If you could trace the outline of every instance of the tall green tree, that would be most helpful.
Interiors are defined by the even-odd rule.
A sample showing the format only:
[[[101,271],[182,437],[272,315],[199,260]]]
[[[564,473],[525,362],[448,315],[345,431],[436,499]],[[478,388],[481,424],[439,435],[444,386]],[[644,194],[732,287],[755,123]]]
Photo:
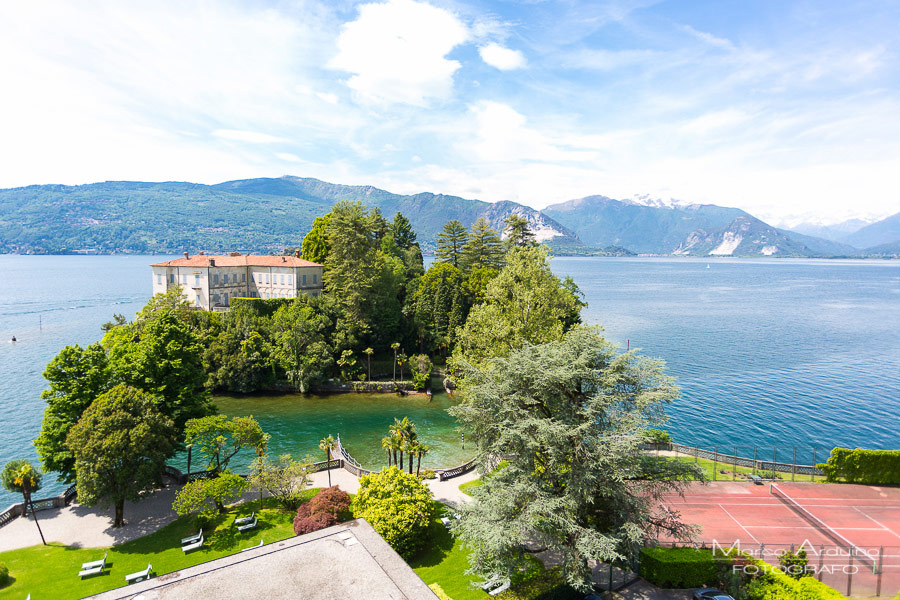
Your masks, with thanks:
[[[575,295],[551,271],[546,246],[537,246],[526,248],[514,248],[507,256],[507,263],[499,275],[488,283],[482,303],[473,307],[460,334],[454,360],[476,363],[495,357],[508,355],[510,351],[527,343],[540,344],[561,339],[566,330],[566,323],[576,321],[581,307]]]
[[[528,220],[517,213],[511,213],[504,221],[505,226],[503,232],[506,237],[507,248],[522,248],[532,246],[536,243],[534,233],[530,230]]]
[[[275,356],[290,382],[301,392],[305,393],[316,378],[323,376],[333,360],[331,354],[332,350],[326,338],[331,323],[327,316],[316,310],[302,298],[278,308],[272,319],[272,327],[275,344]]]
[[[214,415],[187,421],[184,440],[207,459],[207,470],[220,473],[226,470],[231,459],[242,450],[252,450],[261,455],[267,446],[270,436],[264,432],[258,422],[252,417],[234,417],[230,419],[223,415]]]
[[[435,257],[437,261],[450,263],[455,267],[459,267],[462,251],[467,239],[467,233],[465,228],[458,220],[454,219],[445,224],[442,231],[437,237],[437,249],[435,253]]]
[[[380,269],[379,256],[373,231],[372,217],[359,202],[340,201],[333,208],[327,230],[330,247],[327,261],[328,269],[324,277],[326,293],[340,299],[345,313],[339,327],[349,329],[352,333],[359,334],[367,332],[371,324],[369,320],[369,303]]]
[[[32,494],[41,488],[42,473],[33,467],[28,460],[15,459],[6,463],[0,475],[0,481],[5,489],[11,492],[22,493],[26,511],[30,506],[32,514],[43,544],[47,545],[39,524],[32,500]]]
[[[115,380],[145,391],[153,395],[157,410],[173,420],[180,438],[187,420],[213,414],[214,408],[204,385],[207,377],[203,369],[203,347],[196,332],[171,308],[162,308],[149,320],[135,322],[140,327],[130,326],[116,327],[104,336],[103,343],[108,350],[109,362]]]
[[[498,456],[509,457],[509,465],[488,477],[474,495],[474,501],[460,508],[461,518],[452,528],[469,549],[474,572],[509,576],[528,563],[526,557],[547,550],[558,556],[568,583],[586,591],[591,585],[591,561],[608,562],[632,558],[642,544],[662,533],[685,539],[692,531],[661,505],[663,495],[680,493],[700,473],[693,464],[657,459],[642,452],[644,430],[664,420],[664,405],[678,398],[678,388],[663,370],[662,362],[628,353],[617,356],[615,346],[600,337],[596,330],[576,327],[562,339],[543,344],[525,346],[490,362],[487,367],[468,371],[460,383],[464,401],[449,410],[474,435],[476,457],[483,472],[488,472]]]
[[[40,433],[34,443],[40,457],[44,472],[56,472],[60,482],[71,483],[75,481],[75,457],[66,444],[66,438],[70,430],[78,421],[89,405],[100,395],[112,387],[110,371],[106,353],[98,342],[85,348],[75,345],[67,346],[49,362],[43,374],[50,387],[40,395],[47,403]]]
[[[462,252],[462,265],[465,270],[470,271],[478,268],[482,268],[499,270],[503,261],[503,246],[500,237],[485,218],[481,217],[473,224]]]
[[[320,440],[319,445],[320,450],[324,451],[326,456],[326,468],[328,475],[328,487],[331,487],[330,468],[330,462],[332,458],[332,453],[336,448],[337,444],[333,436],[330,435]]]
[[[330,247],[328,239],[328,229],[331,216],[331,212],[315,219],[310,231],[304,238],[302,244],[302,251],[301,255],[303,259],[323,265],[327,268],[327,260]]]
[[[391,234],[395,242],[399,248],[406,250],[412,247],[417,241],[417,234],[413,229],[409,220],[402,213],[398,211],[395,216],[391,225]]]
[[[157,409],[157,398],[141,390],[123,385],[118,385],[98,397],[85,411],[78,423],[71,428],[66,443],[75,457],[76,484],[79,503],[89,506],[102,502],[111,502],[115,507],[114,528],[124,525],[124,500],[140,501],[142,492],[152,487],[162,471],[166,460],[174,452],[177,433],[174,422]]]

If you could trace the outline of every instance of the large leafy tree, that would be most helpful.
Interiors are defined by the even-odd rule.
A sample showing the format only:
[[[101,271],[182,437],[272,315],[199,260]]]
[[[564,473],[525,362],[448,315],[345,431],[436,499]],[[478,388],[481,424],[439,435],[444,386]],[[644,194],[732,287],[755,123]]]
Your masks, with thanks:
[[[461,508],[462,518],[453,528],[472,551],[471,564],[474,572],[510,575],[523,565],[528,555],[548,550],[558,555],[569,583],[586,590],[590,584],[590,561],[610,562],[632,558],[636,548],[662,531],[684,538],[691,532],[674,514],[659,507],[662,495],[682,492],[687,481],[699,476],[694,465],[651,458],[640,451],[645,429],[664,420],[663,406],[679,396],[673,380],[664,373],[662,362],[628,353],[617,355],[614,345],[601,338],[596,330],[578,327],[562,339],[541,345],[527,345],[466,373],[460,382],[464,401],[449,410],[472,433],[482,473],[489,471],[498,456],[508,457],[509,464],[486,480],[475,493],[474,502]]]
[[[485,218],[481,217],[473,224],[466,243],[462,251],[462,265],[465,270],[470,271],[480,268],[494,270],[499,270],[503,261],[503,247],[500,237]]]
[[[306,260],[327,266],[327,260],[329,252],[328,228],[331,216],[331,212],[323,216],[317,217],[314,221],[311,230],[304,238],[302,244],[302,258]]]
[[[380,473],[374,473],[361,477],[359,490],[353,501],[355,515],[365,518],[372,526],[402,557],[409,559],[425,543],[428,526],[434,510],[434,504],[431,491],[414,475],[404,473],[396,467],[383,468]]]
[[[22,493],[26,511],[30,505],[33,518],[37,527],[43,544],[47,545],[39,524],[32,500],[32,494],[41,488],[42,473],[33,467],[28,460],[15,459],[6,463],[0,475],[0,481],[5,489],[11,492]]]
[[[65,442],[69,432],[95,398],[111,387],[111,376],[106,353],[98,342],[85,348],[75,345],[67,346],[49,362],[43,374],[49,385],[49,389],[42,392],[41,397],[48,403],[44,413],[41,431],[34,443],[41,459],[44,472],[57,472],[59,481],[70,483],[75,482],[75,458]]]
[[[507,263],[499,275],[488,283],[482,303],[473,307],[459,336],[454,358],[476,363],[495,356],[503,356],[526,343],[538,344],[561,339],[568,324],[580,322],[579,312],[583,305],[572,290],[568,288],[551,272],[547,249],[542,246],[512,249],[507,256]]]
[[[67,444],[75,458],[76,483],[79,502],[89,506],[102,502],[111,502],[115,507],[114,528],[124,525],[124,504],[126,500],[137,501],[141,500],[141,492],[153,486],[163,469],[166,460],[174,451],[177,432],[172,421],[157,409],[157,398],[141,390],[121,384],[101,395],[87,408],[79,421],[69,432]]]
[[[459,267],[463,248],[467,239],[467,233],[465,228],[458,220],[454,219],[445,224],[442,231],[437,237],[437,249],[435,253],[435,257],[437,261],[450,263],[455,267]]]
[[[272,328],[274,332],[275,356],[290,382],[294,384],[297,390],[305,393],[316,378],[323,375],[332,362],[331,349],[327,341],[327,333],[331,325],[330,318],[316,310],[303,299],[299,299],[278,309],[272,319]]]
[[[223,415],[214,415],[188,421],[185,430],[185,441],[199,451],[208,460],[207,469],[218,473],[226,470],[230,460],[242,450],[253,450],[260,454],[265,450],[270,436],[264,432],[258,422],[252,417],[234,417],[230,419]]]
[[[310,477],[314,471],[312,457],[306,456],[302,461],[296,460],[290,455],[285,454],[274,460],[267,455],[262,455],[256,458],[252,464],[249,483],[261,491],[265,490],[284,508],[295,511],[304,500],[304,492],[307,488]]]
[[[180,437],[185,424],[189,419],[202,417],[212,413],[214,409],[204,385],[207,377],[203,369],[203,347],[196,332],[171,308],[162,308],[148,321],[137,321],[135,325],[116,327],[104,336],[103,343],[108,349],[109,360],[115,379],[152,394],[157,410],[173,420]]]

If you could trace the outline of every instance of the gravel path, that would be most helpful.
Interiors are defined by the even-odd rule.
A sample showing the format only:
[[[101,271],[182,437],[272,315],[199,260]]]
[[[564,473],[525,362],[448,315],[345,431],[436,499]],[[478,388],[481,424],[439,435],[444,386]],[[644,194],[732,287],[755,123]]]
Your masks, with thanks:
[[[76,547],[106,547],[122,543],[155,532],[175,519],[177,515],[171,508],[178,486],[172,483],[138,503],[126,502],[124,510],[125,524],[122,528],[113,529],[114,507],[86,507],[76,503],[64,508],[38,511],[38,520],[46,540]],[[30,515],[26,517],[19,517],[0,529],[0,552],[41,544],[40,536]],[[459,491],[459,484],[478,478],[478,473],[473,472],[444,482],[436,480],[425,480],[437,500],[453,505],[470,500],[468,496]],[[356,493],[360,486],[356,477],[344,469],[333,469],[330,473],[332,484],[349,493]],[[311,487],[327,487],[329,473],[323,471],[312,475]],[[248,492],[242,500],[252,500],[258,498],[258,492]]]

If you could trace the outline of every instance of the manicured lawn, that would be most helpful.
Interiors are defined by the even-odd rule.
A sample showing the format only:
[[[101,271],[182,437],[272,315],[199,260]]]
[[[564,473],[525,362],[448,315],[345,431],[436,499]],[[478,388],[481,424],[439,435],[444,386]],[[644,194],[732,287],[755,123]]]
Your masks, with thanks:
[[[737,474],[736,481],[747,481],[746,477],[740,475],[746,475],[754,472],[752,468],[737,466],[721,462],[715,463],[709,459],[697,458],[696,463],[703,469],[706,476],[709,480],[713,480],[728,481],[732,480],[732,472],[736,470]],[[694,463],[696,458],[689,456],[673,457],[673,460],[690,463]],[[807,482],[815,480],[809,475],[796,474],[794,481],[803,481]],[[781,481],[791,481],[792,473],[777,473]],[[817,477],[815,481],[824,481],[824,477]],[[763,475],[758,469],[757,474]],[[725,474],[722,473],[723,470],[728,472]]]
[[[257,545],[261,537],[267,544],[294,536],[292,525],[293,514],[282,510],[270,499],[265,499],[261,510],[258,501],[246,503],[233,508],[231,512],[216,519],[214,532],[204,529],[206,544],[202,548],[187,554],[182,553],[180,542],[182,538],[195,533],[192,518],[182,517],[160,530],[144,537],[109,548],[77,548],[60,545],[38,546],[0,553],[0,562],[7,565],[11,577],[15,578],[12,584],[0,590],[0,599],[13,598],[20,600],[30,593],[33,598],[75,599],[125,585],[125,575],[145,569],[150,561],[157,576],[235,553],[244,548]],[[100,559],[107,553],[107,569],[103,575],[90,576],[81,581],[77,575],[82,563]],[[235,516],[246,516],[253,510],[257,510],[258,528],[240,534],[231,526]],[[319,489],[311,489],[305,492],[310,499]]]
[[[482,581],[477,577],[464,574],[469,567],[467,556],[468,552],[463,550],[461,542],[453,538],[439,518],[445,514],[446,508],[443,504],[435,503],[438,509],[429,527],[429,545],[413,559],[409,561],[410,565],[426,584],[438,583],[446,594],[454,600],[477,600],[491,597],[479,588],[473,588],[469,585],[471,581]]]

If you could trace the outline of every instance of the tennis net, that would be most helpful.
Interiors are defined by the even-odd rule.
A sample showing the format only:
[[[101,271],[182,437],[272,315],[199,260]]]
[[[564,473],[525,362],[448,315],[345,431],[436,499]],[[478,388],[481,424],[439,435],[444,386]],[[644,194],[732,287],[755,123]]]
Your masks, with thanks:
[[[877,568],[876,561],[869,557],[866,552],[859,549],[849,540],[826,524],[808,510],[786,494],[775,484],[770,484],[770,493],[776,497],[808,522],[822,534],[830,539],[838,545],[846,547],[854,558],[871,568],[875,572]]]

